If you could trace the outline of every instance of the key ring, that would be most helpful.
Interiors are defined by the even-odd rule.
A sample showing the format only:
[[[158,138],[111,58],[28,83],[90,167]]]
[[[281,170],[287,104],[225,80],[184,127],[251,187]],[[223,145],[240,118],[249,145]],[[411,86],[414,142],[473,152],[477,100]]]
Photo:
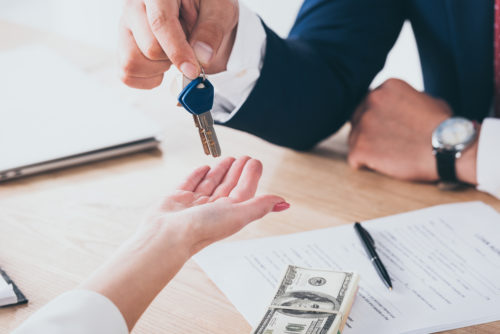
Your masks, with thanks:
[[[206,74],[202,65],[200,63],[201,74],[203,81],[206,81],[207,80],[206,75]]]

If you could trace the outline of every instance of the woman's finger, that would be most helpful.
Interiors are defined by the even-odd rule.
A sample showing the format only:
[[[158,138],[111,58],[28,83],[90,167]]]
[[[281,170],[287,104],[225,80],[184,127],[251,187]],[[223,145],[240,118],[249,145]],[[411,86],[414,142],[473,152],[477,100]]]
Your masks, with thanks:
[[[197,214],[198,222],[192,232],[199,237],[199,241],[193,247],[193,254],[212,243],[228,237],[237,232],[253,221],[263,217],[269,213],[283,211],[291,207],[282,197],[271,195],[262,195],[240,203],[230,203],[227,198],[198,208]],[[206,211],[209,207],[211,211]]]
[[[235,159],[231,157],[229,157],[222,160],[219,164],[214,167],[206,174],[204,178],[200,183],[195,190],[195,193],[200,196],[211,196],[213,192],[219,185],[232,165]]]
[[[262,195],[243,202],[239,203],[235,205],[234,214],[238,216],[238,220],[242,226],[239,226],[240,229],[249,223],[253,221],[261,218],[271,212],[276,212],[283,211],[289,208],[291,206],[283,198],[278,196],[272,195]]]
[[[211,197],[211,201],[215,201],[219,198],[230,196],[229,195],[233,189],[237,184],[243,170],[246,164],[251,158],[247,156],[244,156],[239,158],[234,162],[224,178],[222,182],[214,191]]]
[[[194,191],[198,186],[208,172],[209,172],[210,168],[209,166],[203,166],[194,170],[177,188],[179,190],[189,191],[194,192]]]
[[[252,198],[255,194],[258,186],[259,180],[262,174],[262,163],[258,160],[254,159],[250,159],[245,165],[237,184],[231,192],[229,196],[237,201],[244,201]]]

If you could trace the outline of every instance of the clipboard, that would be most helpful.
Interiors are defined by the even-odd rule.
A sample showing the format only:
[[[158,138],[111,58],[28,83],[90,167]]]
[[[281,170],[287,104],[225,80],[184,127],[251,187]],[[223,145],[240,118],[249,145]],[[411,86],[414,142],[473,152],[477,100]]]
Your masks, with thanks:
[[[28,303],[28,300],[18,287],[1,267],[0,269],[0,274],[5,282],[12,285],[13,289],[14,292],[17,298],[17,302],[4,305],[0,305],[0,308],[2,308],[14,306]]]

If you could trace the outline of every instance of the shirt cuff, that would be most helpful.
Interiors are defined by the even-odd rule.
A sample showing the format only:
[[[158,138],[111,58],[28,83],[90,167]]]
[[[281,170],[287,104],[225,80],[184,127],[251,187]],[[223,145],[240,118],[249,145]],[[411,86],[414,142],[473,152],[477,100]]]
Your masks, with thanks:
[[[500,199],[500,119],[492,118],[486,118],[483,122],[481,128],[478,146],[477,161],[477,178],[478,184],[477,189],[488,193]]]
[[[40,333],[63,334],[69,333],[76,334],[125,334],[129,333],[126,322],[118,308],[106,297],[96,292],[88,290],[72,290],[59,296],[38,311],[20,326],[13,334],[25,334]]]
[[[239,9],[239,18],[235,41],[228,62],[226,71],[216,74],[208,76],[215,89],[215,97],[212,112],[214,120],[220,123],[224,123],[231,119],[244,103],[253,89],[259,77],[262,66],[265,53],[266,41],[266,34],[260,18],[253,12],[240,2]]]

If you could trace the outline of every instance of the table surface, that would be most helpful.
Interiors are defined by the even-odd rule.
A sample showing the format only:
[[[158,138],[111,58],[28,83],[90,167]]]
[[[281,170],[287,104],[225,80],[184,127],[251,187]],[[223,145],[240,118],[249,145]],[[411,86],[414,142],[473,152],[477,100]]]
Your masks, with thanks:
[[[198,165],[216,162],[204,155],[191,118],[176,107],[167,85],[151,91],[131,90],[117,80],[115,55],[50,33],[0,21],[0,51],[32,43],[41,43],[61,54],[87,73],[119,93],[126,100],[161,124],[164,136],[160,151],[144,152],[0,184],[0,263],[31,301],[25,306],[0,309],[0,333],[10,332],[36,310],[61,293],[73,288],[101,264],[135,229],[148,207],[171,190],[181,178]],[[270,215],[250,225],[229,240],[238,240],[311,230],[365,220],[446,203],[480,200],[500,210],[500,201],[473,189],[457,192],[441,192],[434,185],[402,182],[368,171],[354,171],[346,164],[346,128],[310,152],[297,152],[269,144],[249,134],[218,126],[217,130],[224,156],[250,155],[261,160],[265,168],[259,192],[283,195],[291,204],[291,209],[283,213]],[[134,333],[229,333],[250,333],[250,326],[192,259],[158,296],[135,327]],[[500,321],[456,330],[448,333],[500,333]]]

